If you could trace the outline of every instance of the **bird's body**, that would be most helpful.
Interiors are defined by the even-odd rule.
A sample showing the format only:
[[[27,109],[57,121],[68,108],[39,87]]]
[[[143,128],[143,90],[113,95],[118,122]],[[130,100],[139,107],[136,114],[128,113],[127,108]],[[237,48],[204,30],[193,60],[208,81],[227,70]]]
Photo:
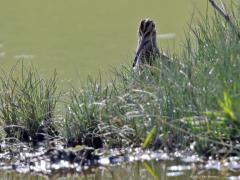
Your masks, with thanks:
[[[136,51],[136,55],[134,59],[133,66],[133,70],[136,72],[141,72],[143,64],[144,65],[145,64],[152,65],[155,60],[164,58],[164,59],[168,58],[168,57],[160,52],[157,46],[157,39],[156,37],[157,35],[154,22],[153,21],[148,19],[143,19],[145,20],[141,20],[138,31],[138,46]]]

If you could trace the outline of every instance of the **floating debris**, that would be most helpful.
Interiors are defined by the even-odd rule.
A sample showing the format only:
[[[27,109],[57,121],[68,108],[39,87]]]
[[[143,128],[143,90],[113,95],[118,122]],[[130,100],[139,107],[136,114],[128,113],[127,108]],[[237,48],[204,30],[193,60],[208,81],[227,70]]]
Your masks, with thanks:
[[[176,38],[176,34],[174,33],[167,33],[165,34],[159,34],[158,33],[157,38],[162,39],[175,39]]]
[[[21,55],[16,55],[15,58],[18,59],[25,59],[30,60],[34,58],[34,55],[28,54],[19,54]]]

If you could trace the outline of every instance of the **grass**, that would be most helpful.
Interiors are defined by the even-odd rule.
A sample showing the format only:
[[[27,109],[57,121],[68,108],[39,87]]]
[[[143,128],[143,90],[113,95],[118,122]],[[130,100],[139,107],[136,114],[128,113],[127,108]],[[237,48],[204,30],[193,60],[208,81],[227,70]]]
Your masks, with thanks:
[[[79,89],[71,89],[67,97],[68,101],[64,105],[64,115],[58,122],[54,121],[56,103],[60,103],[56,97],[56,74],[48,80],[42,80],[36,71],[28,70],[23,67],[23,71],[20,77],[13,76],[13,70],[9,75],[3,74],[1,78],[1,90],[3,94],[0,98],[0,110],[2,122],[5,126],[16,125],[25,129],[31,137],[35,136],[42,122],[50,122],[58,127],[58,132],[65,138],[69,145],[83,144],[97,148],[136,147],[159,149],[160,148],[170,151],[179,149],[192,150],[205,155],[239,155],[240,151],[239,143],[240,133],[240,110],[239,106],[240,100],[240,41],[237,35],[222,18],[215,14],[213,17],[205,16],[194,26],[190,26],[191,32],[187,35],[181,54],[171,56],[171,60],[167,63],[160,59],[153,67],[145,66],[140,76],[135,74],[130,67],[123,67],[114,71],[114,79],[106,85],[101,83],[101,79],[95,80],[89,78],[85,86]],[[6,131],[8,136],[17,136],[15,131]],[[238,24],[237,18],[233,20]]]
[[[27,141],[41,138],[41,133],[45,133],[49,134],[49,135],[53,133],[50,128],[53,128],[53,123],[55,107],[57,102],[56,85],[56,73],[54,73],[52,78],[45,80],[38,74],[37,70],[32,67],[23,66],[23,62],[21,68],[18,62],[12,69],[9,73],[5,73],[2,69],[0,79],[1,88],[0,105],[0,117],[4,128],[6,132],[7,137],[13,137],[18,139]],[[19,69],[21,70],[19,73]]]
[[[101,147],[103,143],[107,144],[111,146],[116,145],[116,146],[123,145],[129,145],[129,138],[135,136],[134,130],[130,127],[124,126],[124,116],[122,116],[121,103],[121,99],[118,99],[117,92],[114,88],[107,86],[104,87],[100,82],[99,84],[89,79],[89,82],[86,87],[80,90],[80,92],[72,90],[69,96],[70,102],[66,106],[66,112],[64,121],[63,132],[65,137],[78,143],[82,143],[87,144],[93,146]],[[96,139],[101,139],[105,142],[100,142]]]
[[[215,14],[214,17],[202,17],[198,24],[190,27],[191,31],[186,37],[185,43],[182,52],[178,55],[172,55],[171,61],[167,63],[159,59],[158,63],[153,67],[146,66],[140,76],[133,73],[131,69],[127,67],[123,67],[119,70],[114,72],[115,78],[108,86],[104,86],[99,82],[89,81],[87,87],[81,89],[81,92],[74,91],[70,96],[71,101],[67,111],[65,120],[66,126],[76,123],[85,130],[78,128],[73,131],[79,134],[66,133],[68,138],[84,137],[85,131],[91,134],[94,134],[102,137],[110,147],[131,145],[138,146],[147,141],[149,145],[149,133],[151,136],[151,145],[148,147],[159,148],[164,147],[170,150],[178,149],[180,148],[185,149],[191,147],[199,153],[208,155],[217,154],[221,152],[225,154],[231,153],[239,155],[240,148],[238,144],[240,132],[239,127],[239,117],[240,109],[238,108],[240,87],[240,75],[239,71],[240,67],[240,42],[237,34],[228,25],[223,18]],[[110,127],[106,133],[101,131],[103,127]],[[108,135],[114,137],[114,141],[108,140]],[[123,144],[122,139],[126,139],[127,143]],[[154,128],[155,136],[151,133]]]

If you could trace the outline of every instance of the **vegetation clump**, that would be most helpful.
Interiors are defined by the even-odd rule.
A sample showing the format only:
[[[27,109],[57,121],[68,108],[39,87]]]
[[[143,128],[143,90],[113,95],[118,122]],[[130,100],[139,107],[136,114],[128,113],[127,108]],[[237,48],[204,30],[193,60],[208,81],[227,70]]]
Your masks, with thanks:
[[[1,89],[0,102],[0,117],[3,124],[4,129],[6,133],[6,137],[16,138],[22,141],[36,141],[43,140],[44,135],[54,135],[54,126],[53,122],[55,109],[58,99],[56,83],[56,73],[54,73],[53,77],[46,80],[42,78],[34,68],[28,68],[22,65],[20,73],[17,64],[15,65],[9,73],[2,71],[0,78]]]
[[[240,137],[240,53],[240,41],[238,32],[235,28],[239,28],[237,18],[232,19],[236,26],[230,26],[227,20],[216,14],[212,17],[204,17],[195,27],[191,26],[191,32],[187,34],[184,46],[181,53],[177,55],[172,55],[168,63],[164,63],[160,58],[154,66],[145,65],[140,75],[133,72],[131,68],[122,67],[114,73],[114,78],[109,84],[105,85],[99,80],[94,81],[90,77],[85,86],[80,89],[72,89],[67,97],[67,101],[64,105],[64,115],[57,121],[53,121],[56,104],[61,104],[56,93],[56,74],[48,80],[44,80],[34,71],[23,69],[21,76],[16,78],[11,71],[9,77],[4,74],[1,78],[0,115],[7,136],[21,137],[23,132],[34,139],[42,123],[47,124],[48,130],[56,126],[61,136],[71,145],[83,144],[97,148],[107,147],[112,148],[141,146],[144,148],[163,149],[169,152],[181,149],[195,151],[203,155],[239,155],[240,151],[239,141]],[[11,125],[17,126],[22,131],[15,131]]]
[[[234,28],[223,18],[217,14],[212,17],[204,17],[195,27],[191,26],[191,32],[186,35],[185,45],[182,51],[179,55],[172,55],[171,62],[165,63],[160,59],[153,67],[146,65],[140,75],[134,73],[131,69],[123,67],[115,73],[115,78],[110,85],[105,86],[100,83],[89,81],[89,84],[79,92],[73,91],[70,96],[71,102],[67,106],[64,130],[66,137],[72,139],[86,136],[80,135],[83,131],[75,125],[79,126],[92,135],[100,137],[104,140],[104,144],[112,147],[116,147],[129,145],[136,146],[140,146],[148,136],[148,134],[151,134],[151,141],[149,147],[158,148],[163,148],[170,151],[178,149],[191,149],[201,154],[209,155],[230,154],[239,154],[239,138],[240,132],[239,127],[239,115],[240,111],[238,107],[239,103],[240,75],[239,71],[240,67],[240,43],[238,34]],[[70,132],[71,126],[75,127],[74,133]],[[237,26],[237,19],[233,19]],[[150,133],[154,128],[154,134]]]

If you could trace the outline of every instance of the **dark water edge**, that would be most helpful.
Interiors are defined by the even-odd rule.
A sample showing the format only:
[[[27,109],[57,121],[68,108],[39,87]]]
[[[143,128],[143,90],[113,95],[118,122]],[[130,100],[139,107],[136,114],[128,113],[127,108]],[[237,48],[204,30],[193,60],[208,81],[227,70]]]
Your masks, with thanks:
[[[85,152],[93,151],[91,149],[72,150],[57,150],[49,156],[49,150],[44,152],[43,148],[38,152],[31,152],[27,151],[15,156],[15,160],[9,158],[7,155],[1,154],[0,169],[0,179],[40,179],[38,180],[47,179],[101,179],[114,179],[118,180],[123,179],[137,180],[158,179],[178,179],[182,180],[193,179],[240,179],[240,157],[229,157],[222,160],[205,159],[193,154],[181,152],[176,152],[172,154],[168,154],[161,151],[153,151],[137,149],[122,150],[114,149],[107,152],[101,152],[92,159],[84,160],[83,156]],[[58,154],[58,158],[53,159],[52,156]],[[74,153],[76,153],[76,157],[74,157]],[[65,155],[63,158],[63,151]],[[82,159],[78,159],[80,156]]]

